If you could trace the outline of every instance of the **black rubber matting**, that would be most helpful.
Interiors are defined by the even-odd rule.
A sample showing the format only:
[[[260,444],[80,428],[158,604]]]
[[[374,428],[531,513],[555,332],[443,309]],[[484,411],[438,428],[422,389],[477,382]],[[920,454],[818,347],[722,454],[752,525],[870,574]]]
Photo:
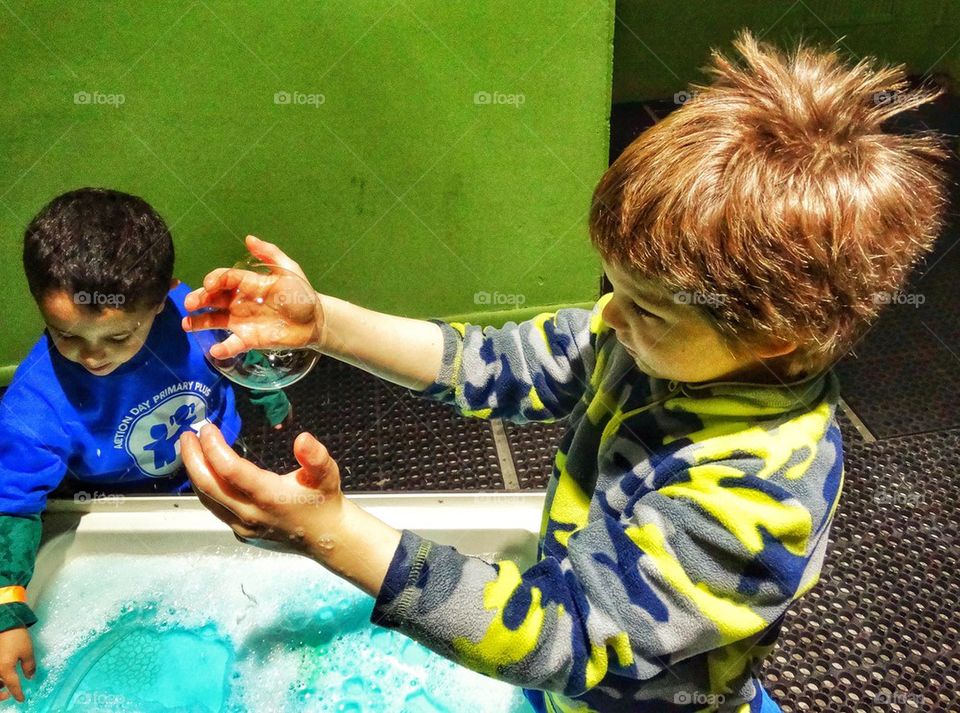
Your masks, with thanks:
[[[858,345],[836,367],[844,397],[872,433],[878,438],[960,428],[960,298],[956,290],[960,280],[960,248],[955,247],[960,231],[954,228],[942,238],[937,251],[915,272],[910,284],[896,299],[913,301],[887,305],[886,311]]]
[[[307,377],[285,390],[294,408],[293,422],[280,431],[273,430],[244,394],[238,394],[238,408],[244,421],[243,438],[253,462],[272,471],[287,472],[298,467],[293,457],[293,441],[300,432],[307,431],[324,443],[340,467],[345,492],[410,491],[502,490],[504,485],[489,422],[460,416],[450,407],[414,395],[411,391],[380,379],[332,358],[324,357]]]
[[[960,429],[866,442],[842,412],[838,412],[845,447],[845,483],[820,581],[788,611],[778,644],[761,669],[767,687],[786,713],[804,711],[869,712],[878,711],[960,711],[960,622],[954,613],[960,598],[960,508]],[[565,423],[505,425],[518,477],[523,488],[545,488]]]
[[[878,321],[856,347],[836,366],[845,398],[870,431],[879,438],[960,428],[960,410],[956,406],[960,393],[960,297],[957,292],[960,276],[960,164],[955,155],[946,167],[950,173],[951,203],[944,232],[940,235],[932,253],[914,270],[906,287],[890,299]],[[936,102],[898,117],[895,129],[906,132],[934,130],[948,137],[955,154],[960,130],[960,96],[946,95]]]
[[[960,711],[960,625],[956,612],[960,597],[960,509],[960,430],[907,436],[866,443],[846,419],[841,419],[846,461],[845,482],[841,500],[831,532],[829,549],[819,583],[789,610],[778,644],[763,666],[764,683],[786,713],[813,711],[853,713],[880,711]]]
[[[507,435],[511,453],[520,488],[524,490],[546,488],[552,471],[554,458],[561,439],[567,427],[567,420],[554,423],[535,423],[520,425],[504,422],[504,429]]]

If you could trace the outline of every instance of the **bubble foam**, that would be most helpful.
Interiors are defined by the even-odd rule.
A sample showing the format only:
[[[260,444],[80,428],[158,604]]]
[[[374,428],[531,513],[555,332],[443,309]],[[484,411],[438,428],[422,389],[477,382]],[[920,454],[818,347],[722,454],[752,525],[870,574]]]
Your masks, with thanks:
[[[94,554],[68,561],[48,582],[35,609],[40,620],[31,630],[38,659],[38,674],[24,685],[30,711],[136,711],[140,713],[222,711],[440,713],[467,710],[483,713],[519,713],[531,710],[518,689],[456,665],[401,634],[369,623],[374,599],[306,558],[251,549],[239,553],[215,550],[177,555]]]

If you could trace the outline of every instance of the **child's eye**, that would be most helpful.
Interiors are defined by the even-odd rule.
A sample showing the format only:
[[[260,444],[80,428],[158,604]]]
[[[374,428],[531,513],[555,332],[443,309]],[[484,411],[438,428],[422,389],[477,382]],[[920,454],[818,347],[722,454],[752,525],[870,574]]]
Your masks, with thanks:
[[[633,303],[632,306],[633,311],[640,316],[647,317],[656,318],[656,315],[655,315],[642,307],[637,303]]]
[[[57,332],[57,338],[65,340],[69,340],[74,338],[74,335],[61,333],[62,332]]]
[[[127,335],[111,337],[112,341],[120,343],[127,341],[130,337],[132,335],[128,334]]]

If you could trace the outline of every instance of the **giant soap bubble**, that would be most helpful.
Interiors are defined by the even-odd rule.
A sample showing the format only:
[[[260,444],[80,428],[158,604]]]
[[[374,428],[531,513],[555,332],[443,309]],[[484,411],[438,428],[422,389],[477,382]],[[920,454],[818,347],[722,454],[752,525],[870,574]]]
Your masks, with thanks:
[[[207,313],[227,311],[246,333],[238,337],[256,338],[255,343],[287,344],[295,328],[304,329],[301,321],[310,317],[315,309],[317,297],[310,285],[300,276],[284,268],[262,263],[252,257],[234,264],[233,270],[244,271],[238,276],[242,283],[219,298],[218,306],[208,306],[191,313],[191,317]],[[206,329],[190,333],[212,367],[236,384],[256,390],[277,390],[290,385],[303,378],[319,360],[319,352],[309,347],[297,348],[288,347],[251,349],[226,358],[219,358],[211,355],[211,348],[231,337],[232,333],[229,329]],[[229,301],[229,306],[223,303],[224,298]]]

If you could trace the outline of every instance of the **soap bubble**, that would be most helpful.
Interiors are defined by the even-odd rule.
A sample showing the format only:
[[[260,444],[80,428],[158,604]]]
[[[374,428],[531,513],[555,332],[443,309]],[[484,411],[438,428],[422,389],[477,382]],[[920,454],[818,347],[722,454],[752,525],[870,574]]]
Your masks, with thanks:
[[[257,338],[280,342],[286,335],[293,319],[312,313],[316,302],[315,292],[302,277],[284,268],[259,262],[251,257],[235,264],[232,268],[251,273],[244,277],[243,290],[239,287],[232,290],[230,313],[235,318],[243,319],[255,327]],[[207,329],[189,332],[210,365],[234,383],[256,390],[275,390],[284,388],[302,379],[317,363],[320,353],[311,348],[251,349],[227,358],[219,358],[211,355],[211,348],[229,338],[233,332],[226,329]],[[189,314],[195,316],[218,311],[215,307],[205,307]]]

